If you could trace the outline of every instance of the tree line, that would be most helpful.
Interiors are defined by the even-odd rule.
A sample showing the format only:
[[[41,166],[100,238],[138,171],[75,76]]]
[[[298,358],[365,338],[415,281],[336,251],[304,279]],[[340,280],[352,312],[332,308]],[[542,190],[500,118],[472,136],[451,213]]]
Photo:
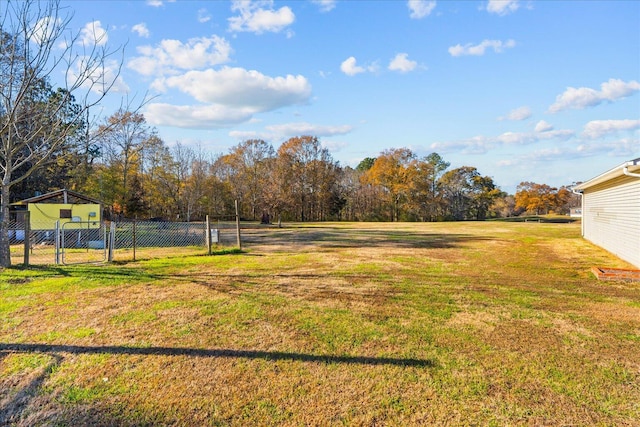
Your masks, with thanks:
[[[306,135],[289,138],[277,148],[262,139],[248,139],[230,148],[226,153],[212,154],[199,147],[188,147],[179,143],[169,147],[139,112],[119,110],[89,133],[87,123],[77,126],[77,130],[52,156],[48,166],[37,169],[13,188],[12,197],[17,200],[61,188],[68,188],[99,199],[105,204],[107,218],[160,218],[168,220],[202,220],[205,216],[224,217],[235,214],[235,200],[240,202],[241,217],[248,220],[324,221],[329,220],[364,221],[425,221],[480,220],[530,213],[566,212],[574,195],[566,188],[556,189],[542,184],[522,183],[514,197],[501,191],[491,177],[483,175],[473,166],[450,169],[450,164],[435,152],[421,158],[408,148],[387,149],[374,158],[365,158],[354,168],[340,165],[315,136]]]

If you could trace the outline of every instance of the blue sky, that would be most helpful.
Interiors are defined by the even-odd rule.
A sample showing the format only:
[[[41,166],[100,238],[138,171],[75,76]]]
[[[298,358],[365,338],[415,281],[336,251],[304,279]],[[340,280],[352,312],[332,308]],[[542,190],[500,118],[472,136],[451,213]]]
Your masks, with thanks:
[[[356,166],[364,157],[375,157],[385,148],[408,147],[421,157],[435,151],[454,167],[473,166],[511,194],[519,182],[530,181],[558,186],[588,179],[640,155],[640,2],[634,1],[334,1],[182,1],[132,1],[67,1],[75,30],[87,29],[85,36],[103,33],[102,41],[112,48],[125,44],[122,72],[114,90],[104,102],[105,115],[114,112],[124,97],[140,99],[146,94],[154,97],[143,109],[146,118],[167,144],[199,145],[211,153],[223,153],[244,139],[262,138],[277,147],[292,135],[315,134],[342,165]]]

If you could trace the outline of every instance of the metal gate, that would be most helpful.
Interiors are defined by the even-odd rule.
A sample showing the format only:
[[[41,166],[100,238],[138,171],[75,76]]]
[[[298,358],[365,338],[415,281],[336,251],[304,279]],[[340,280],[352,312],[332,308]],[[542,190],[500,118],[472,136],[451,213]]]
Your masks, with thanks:
[[[97,263],[106,261],[107,255],[107,238],[106,227],[104,223],[100,221],[79,221],[75,222],[67,222],[62,224],[57,245],[60,249],[61,259],[55,262],[61,262],[66,265],[72,264],[93,263]]]

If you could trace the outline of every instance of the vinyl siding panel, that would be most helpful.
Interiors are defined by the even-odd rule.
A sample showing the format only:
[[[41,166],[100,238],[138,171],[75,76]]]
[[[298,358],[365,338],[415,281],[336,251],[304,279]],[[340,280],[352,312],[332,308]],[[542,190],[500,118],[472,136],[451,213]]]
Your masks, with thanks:
[[[623,259],[640,268],[640,179],[626,176],[621,176],[611,180],[584,190],[583,197],[583,233],[585,238]]]

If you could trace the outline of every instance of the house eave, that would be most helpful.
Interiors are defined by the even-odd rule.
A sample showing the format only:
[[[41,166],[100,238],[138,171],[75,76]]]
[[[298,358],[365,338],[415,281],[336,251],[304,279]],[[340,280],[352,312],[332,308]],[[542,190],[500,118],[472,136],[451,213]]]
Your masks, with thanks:
[[[626,175],[625,171],[634,174],[640,172],[640,157],[626,162],[587,181],[573,187],[574,191],[582,192],[589,188],[611,180]]]

